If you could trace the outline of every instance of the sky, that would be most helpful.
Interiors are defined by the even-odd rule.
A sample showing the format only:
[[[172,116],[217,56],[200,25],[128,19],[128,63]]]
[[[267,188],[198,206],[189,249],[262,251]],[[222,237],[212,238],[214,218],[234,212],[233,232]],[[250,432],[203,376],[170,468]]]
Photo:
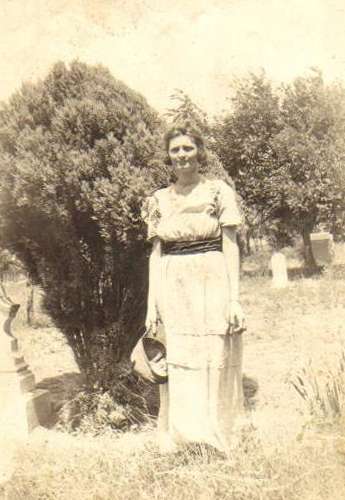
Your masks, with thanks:
[[[326,80],[345,79],[345,0],[37,0],[0,0],[0,100],[5,100],[25,81],[35,81],[46,76],[52,65],[59,60],[67,62],[75,59],[92,64],[100,63],[108,67],[114,76],[141,93],[156,110],[163,112],[172,105],[170,97],[176,88],[182,89],[211,116],[222,111],[231,92],[233,78],[245,76],[250,71],[257,72],[264,69],[268,77],[277,83],[290,81],[297,76],[307,75],[312,66],[321,68]]]

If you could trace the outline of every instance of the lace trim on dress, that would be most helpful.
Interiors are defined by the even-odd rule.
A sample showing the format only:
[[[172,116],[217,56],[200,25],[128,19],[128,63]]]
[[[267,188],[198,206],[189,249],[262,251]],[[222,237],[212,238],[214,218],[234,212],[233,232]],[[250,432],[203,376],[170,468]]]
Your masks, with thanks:
[[[156,236],[157,227],[161,219],[161,213],[159,209],[158,201],[154,194],[147,198],[146,198],[142,206],[141,215],[148,228],[147,237],[149,240]]]
[[[210,187],[211,191],[213,194],[213,198],[211,215],[217,216],[218,218],[220,211],[220,202],[219,204],[220,190],[219,183],[216,181],[209,181],[210,183]]]

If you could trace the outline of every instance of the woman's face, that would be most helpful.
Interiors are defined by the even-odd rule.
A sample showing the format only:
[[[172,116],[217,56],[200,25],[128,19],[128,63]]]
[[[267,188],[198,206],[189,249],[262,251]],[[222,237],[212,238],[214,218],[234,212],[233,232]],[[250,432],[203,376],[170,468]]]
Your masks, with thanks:
[[[198,149],[192,138],[187,135],[181,135],[171,139],[169,145],[168,154],[171,161],[172,165],[175,169],[177,176],[180,173],[192,173],[197,172],[198,168]]]

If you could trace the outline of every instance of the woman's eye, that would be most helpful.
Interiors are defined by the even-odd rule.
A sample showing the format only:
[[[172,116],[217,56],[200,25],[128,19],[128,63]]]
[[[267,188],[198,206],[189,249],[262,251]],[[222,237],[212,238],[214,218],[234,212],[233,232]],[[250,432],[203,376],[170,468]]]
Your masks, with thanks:
[[[184,146],[183,149],[185,152],[189,152],[193,150],[193,147],[189,146]]]
[[[170,151],[170,153],[175,154],[178,152],[179,148],[172,148]]]

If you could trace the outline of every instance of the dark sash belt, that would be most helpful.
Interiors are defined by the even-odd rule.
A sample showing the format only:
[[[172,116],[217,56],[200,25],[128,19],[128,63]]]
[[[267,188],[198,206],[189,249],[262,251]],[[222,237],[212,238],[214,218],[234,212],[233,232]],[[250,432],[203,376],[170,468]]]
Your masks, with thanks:
[[[162,241],[161,246],[163,255],[179,255],[190,254],[203,253],[211,251],[222,251],[222,240],[220,236],[219,238],[207,240],[187,241],[175,241],[177,242]]]

